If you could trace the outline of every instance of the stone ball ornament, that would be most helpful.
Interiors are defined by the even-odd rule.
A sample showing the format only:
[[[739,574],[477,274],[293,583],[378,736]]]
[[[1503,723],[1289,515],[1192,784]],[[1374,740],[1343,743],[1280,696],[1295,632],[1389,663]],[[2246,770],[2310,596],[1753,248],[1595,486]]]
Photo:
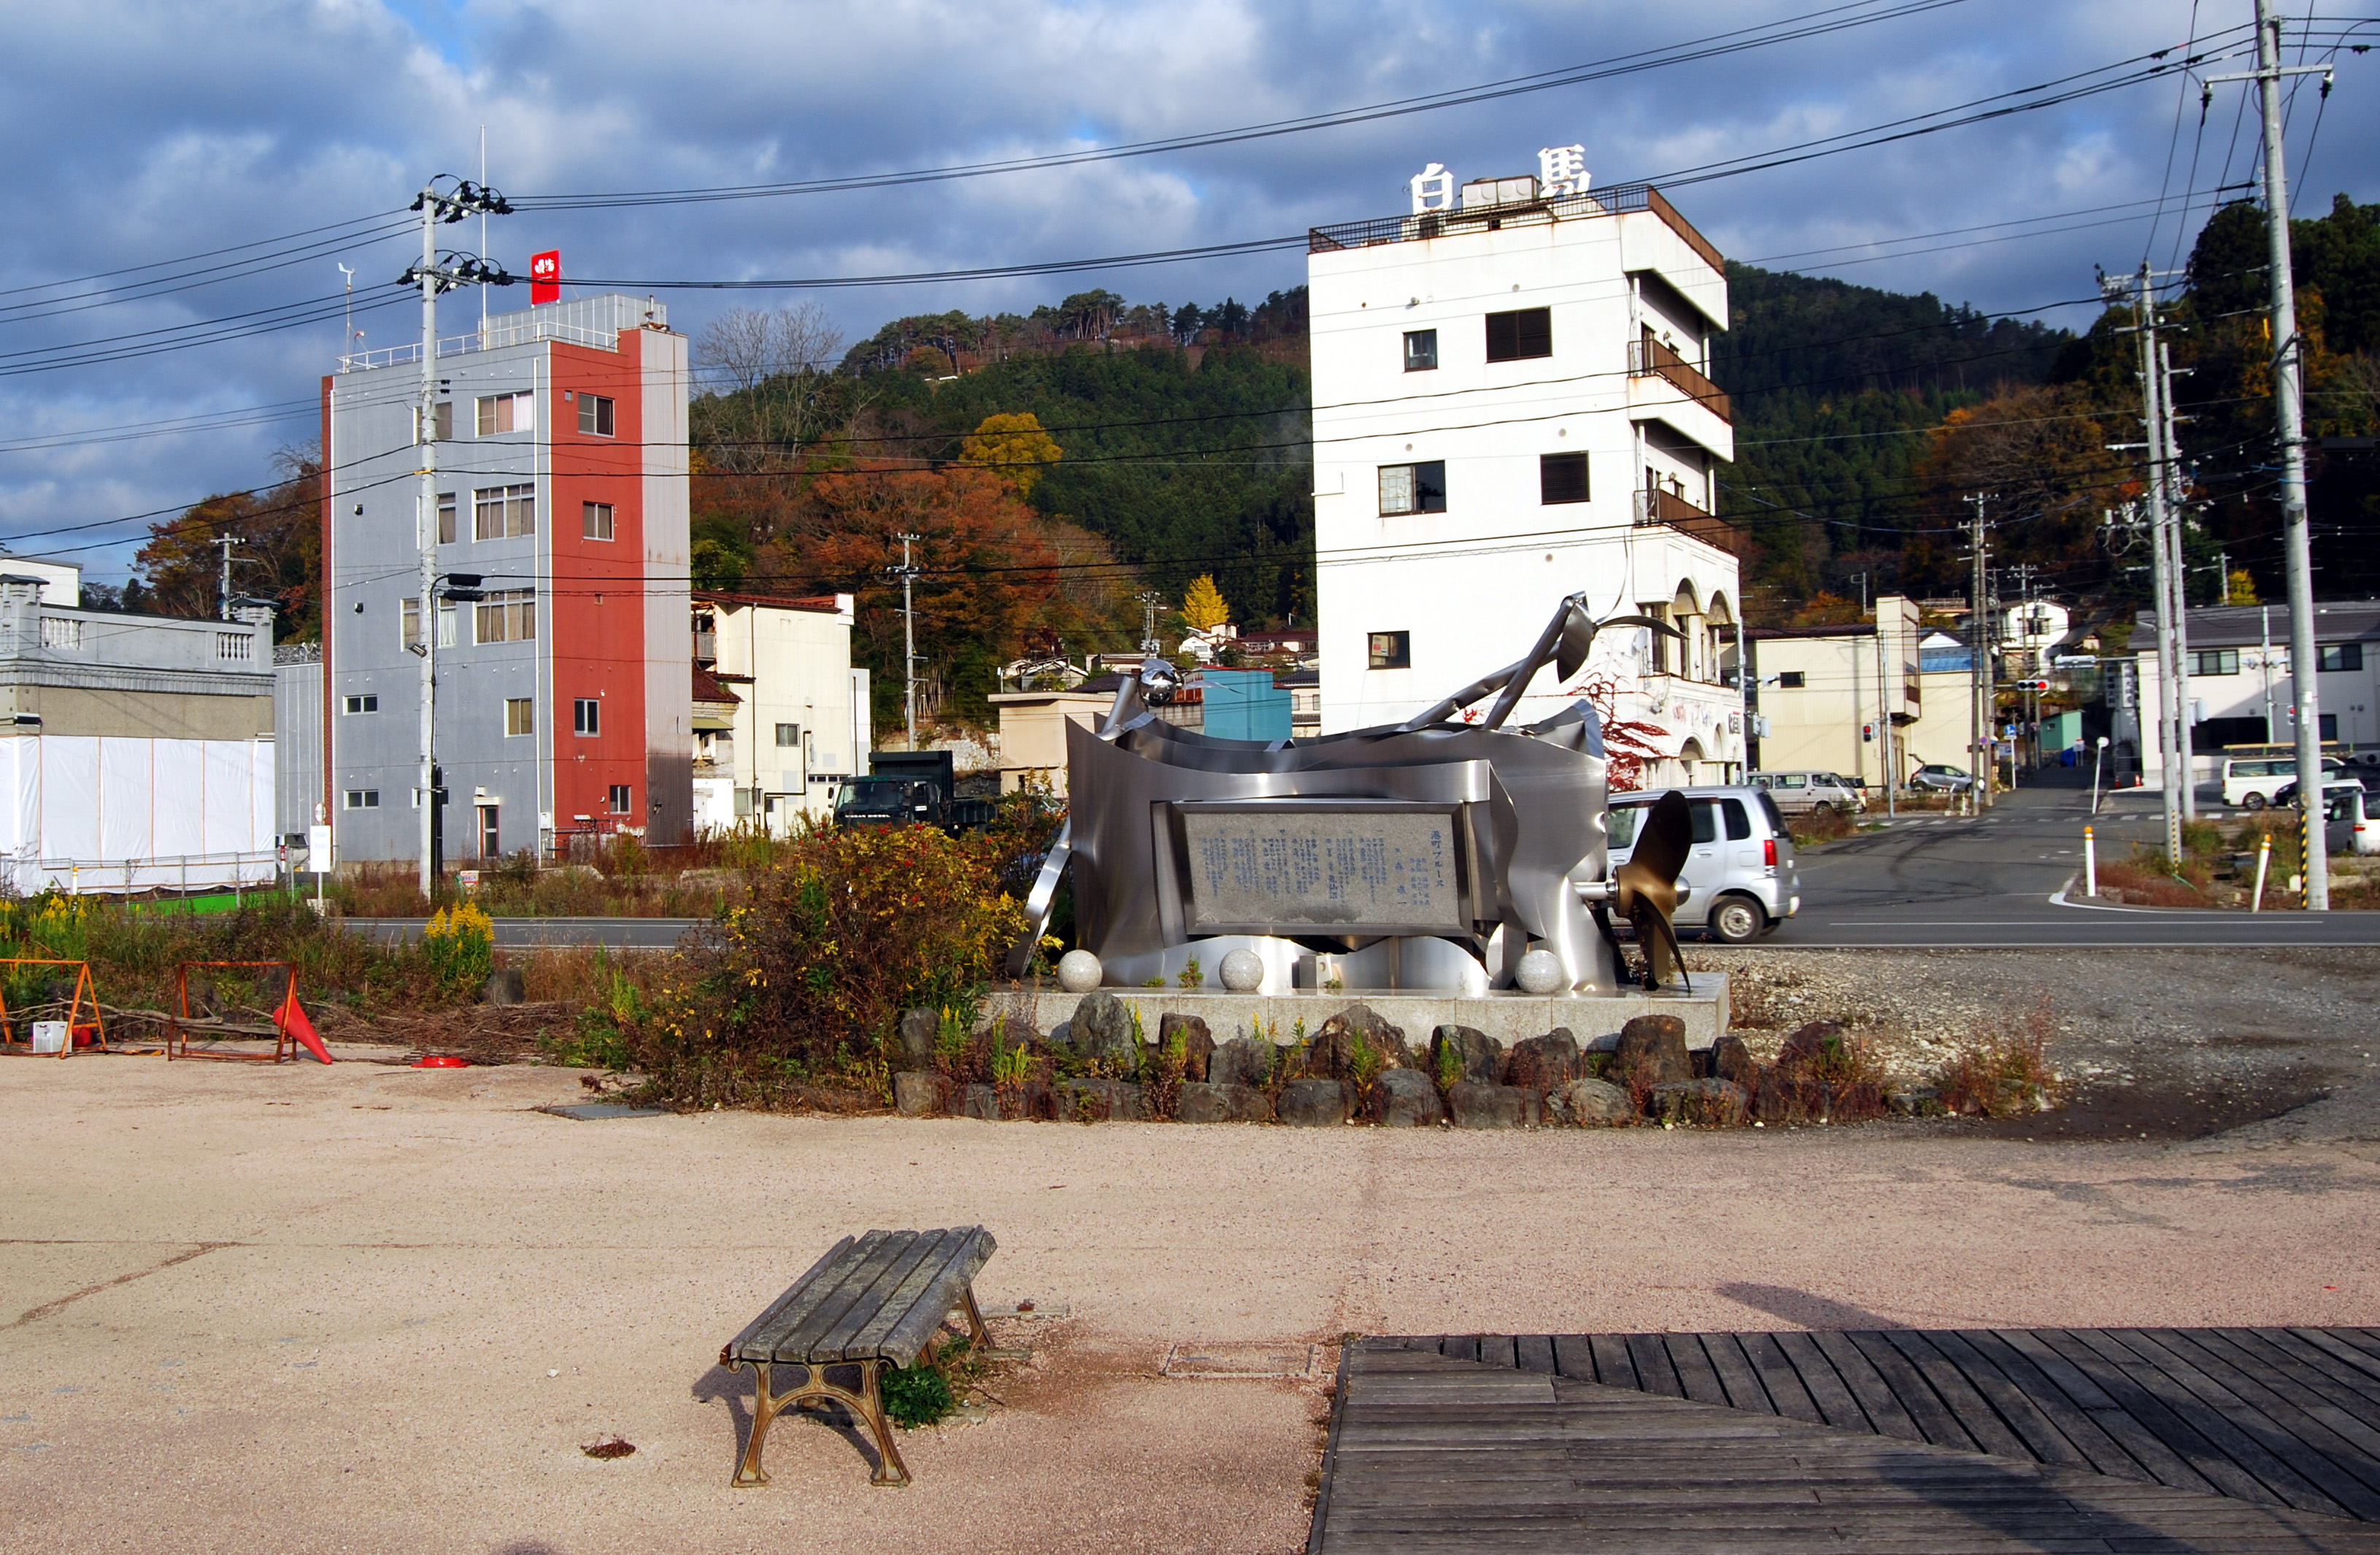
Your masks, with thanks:
[[[1515,983],[1524,992],[1534,995],[1550,994],[1561,989],[1566,981],[1560,959],[1548,950],[1533,949],[1522,957],[1515,970]]]
[[[1237,993],[1256,992],[1261,989],[1265,974],[1263,960],[1255,952],[1244,948],[1231,951],[1222,959],[1219,970],[1221,982],[1227,990]]]
[[[1087,993],[1100,988],[1105,972],[1099,958],[1088,950],[1076,949],[1066,953],[1058,962],[1057,976],[1061,988],[1069,993]]]

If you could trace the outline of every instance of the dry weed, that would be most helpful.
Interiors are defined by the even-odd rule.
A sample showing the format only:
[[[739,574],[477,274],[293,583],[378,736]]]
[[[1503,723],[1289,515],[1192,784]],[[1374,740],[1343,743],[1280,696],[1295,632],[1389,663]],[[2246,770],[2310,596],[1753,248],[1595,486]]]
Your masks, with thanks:
[[[2065,1084],[2047,1060],[2047,1046],[2058,1027],[2049,998],[2045,994],[2028,1013],[2004,1024],[1980,1022],[1943,1065],[1936,1084],[1943,1107],[1954,1114],[1981,1114],[1998,1119],[2052,1108],[2062,1099]]]

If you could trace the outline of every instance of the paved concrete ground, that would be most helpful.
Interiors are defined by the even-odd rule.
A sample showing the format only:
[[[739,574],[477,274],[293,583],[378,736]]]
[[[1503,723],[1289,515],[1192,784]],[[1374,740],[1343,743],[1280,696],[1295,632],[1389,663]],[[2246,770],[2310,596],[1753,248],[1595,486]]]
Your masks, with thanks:
[[[1322,1400],[1297,1382],[1175,1381],[1152,1375],[1170,1343],[1327,1340],[1342,1332],[1554,1331],[1776,1326],[2380,1324],[2370,1108],[2333,1103],[2324,1124],[2170,1143],[2043,1145],[1909,1125],[1809,1132],[1468,1134],[807,1119],[726,1113],[582,1124],[528,1110],[580,1093],[569,1071],[213,1066],[91,1057],[0,1063],[0,1549],[542,1551],[1293,1549],[1302,1540]],[[996,1381],[990,1421],[913,1439],[911,1489],[870,1490],[857,1452],[823,1427],[787,1418],[771,1440],[770,1488],[728,1489],[746,1379],[715,1370],[717,1347],[841,1233],[978,1221],[1002,1244],[980,1282],[987,1301],[1065,1305],[1066,1321],[1002,1326],[1040,1346],[1032,1370]],[[598,1463],[578,1449],[617,1432],[637,1454]]]

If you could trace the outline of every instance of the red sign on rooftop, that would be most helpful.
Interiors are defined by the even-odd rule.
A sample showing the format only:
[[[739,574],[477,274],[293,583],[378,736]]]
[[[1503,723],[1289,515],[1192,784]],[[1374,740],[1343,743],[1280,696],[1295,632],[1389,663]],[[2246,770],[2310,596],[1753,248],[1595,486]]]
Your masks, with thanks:
[[[530,256],[530,301],[532,306],[560,301],[562,270],[560,250],[547,250]]]

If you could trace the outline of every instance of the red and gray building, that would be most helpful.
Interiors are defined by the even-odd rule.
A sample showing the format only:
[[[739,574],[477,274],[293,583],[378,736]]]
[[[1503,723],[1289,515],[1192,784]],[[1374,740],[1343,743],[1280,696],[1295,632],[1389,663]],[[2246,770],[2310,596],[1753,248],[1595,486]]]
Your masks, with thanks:
[[[688,381],[686,344],[650,300],[611,294],[508,313],[437,346],[437,572],[478,576],[482,597],[439,610],[437,752],[446,795],[443,851],[456,860],[566,846],[572,835],[627,831],[667,844],[690,834],[693,722],[688,605]],[[324,570],[330,600],[323,677],[325,750],[322,798],[341,863],[418,858],[419,708],[419,458],[413,441],[421,369],[419,346],[346,358],[322,385],[325,462]]]

